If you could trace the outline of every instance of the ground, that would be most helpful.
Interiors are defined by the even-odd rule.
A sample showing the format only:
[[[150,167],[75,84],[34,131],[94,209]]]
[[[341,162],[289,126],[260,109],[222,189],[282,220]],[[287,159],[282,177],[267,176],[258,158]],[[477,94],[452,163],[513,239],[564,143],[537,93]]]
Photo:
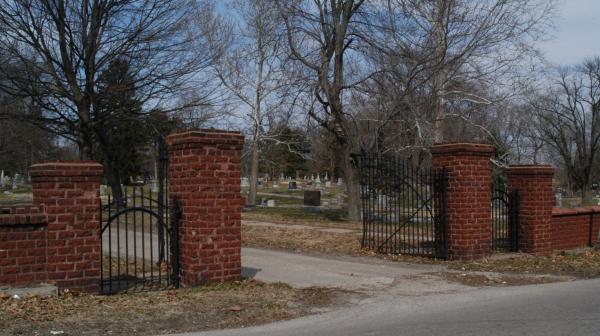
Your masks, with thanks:
[[[36,297],[17,299],[5,296],[0,298],[0,335],[52,335],[52,333],[64,335],[148,335],[240,327],[266,323],[298,317],[314,313],[316,308],[321,309],[335,303],[336,295],[333,290],[314,288],[294,289],[284,284],[266,284],[252,280],[238,282],[194,288],[165,291],[125,294],[106,296],[66,293],[58,297]]]
[[[482,281],[467,280],[470,283],[480,285],[498,284],[502,285],[509,284],[518,285],[531,282],[522,278],[528,275],[546,275],[563,276],[577,278],[592,278],[600,276],[600,251],[586,249],[568,254],[559,253],[551,256],[535,257],[525,254],[494,255],[489,259],[465,262],[441,260],[403,255],[391,255],[379,254],[360,248],[361,233],[362,227],[360,223],[353,223],[345,221],[330,221],[323,215],[316,219],[304,219],[300,216],[291,216],[287,217],[276,215],[268,215],[262,212],[249,212],[243,214],[242,237],[244,246],[274,249],[289,250],[297,252],[311,252],[372,257],[382,259],[423,264],[437,264],[446,266],[451,272],[456,271],[468,274],[457,279],[468,279],[475,272],[505,273],[504,280],[498,281],[481,278],[481,274],[475,274],[471,277]],[[536,277],[533,282],[546,282],[546,279]],[[448,279],[456,279],[449,275]]]
[[[337,311],[346,307],[391,297],[410,297],[457,293],[471,293],[482,288],[505,287],[563,282],[600,276],[600,252],[589,249],[570,254],[558,254],[546,257],[533,257],[525,254],[497,255],[490,259],[467,262],[448,261],[402,255],[381,255],[361,248],[362,224],[347,221],[343,210],[308,211],[297,205],[298,198],[288,202],[285,197],[280,197],[278,204],[286,204],[285,208],[260,207],[243,214],[242,236],[244,248],[243,257],[244,274],[255,279],[219,285],[211,285],[198,288],[107,296],[67,294],[52,298],[21,298],[0,297],[0,335],[49,335],[53,332],[60,332],[64,335],[93,335],[100,334],[121,335],[164,334],[238,327],[265,324],[273,321],[286,320],[325,311]]]

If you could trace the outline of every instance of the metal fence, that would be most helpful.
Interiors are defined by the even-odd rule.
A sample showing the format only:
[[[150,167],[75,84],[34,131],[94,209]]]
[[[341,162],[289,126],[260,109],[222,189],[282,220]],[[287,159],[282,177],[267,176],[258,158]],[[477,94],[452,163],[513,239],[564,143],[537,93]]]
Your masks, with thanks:
[[[117,190],[109,189],[107,195],[102,198],[102,206],[100,210],[102,251],[100,292],[108,294],[124,291],[162,289],[179,287],[180,265],[179,247],[180,243],[179,228],[181,209],[179,200],[175,197],[169,200],[167,176],[168,160],[164,138],[160,137],[157,142],[159,155],[156,182],[150,185],[119,186]]]
[[[517,252],[519,244],[519,194],[518,190],[509,191],[506,183],[499,181],[495,181],[492,185],[492,216],[491,220],[492,226],[492,250],[500,252]]]
[[[382,253],[401,254],[447,258],[447,200],[448,174],[446,170],[438,170],[415,168],[411,163],[396,157],[362,153],[354,158],[359,170],[361,189],[363,228],[362,246]]]

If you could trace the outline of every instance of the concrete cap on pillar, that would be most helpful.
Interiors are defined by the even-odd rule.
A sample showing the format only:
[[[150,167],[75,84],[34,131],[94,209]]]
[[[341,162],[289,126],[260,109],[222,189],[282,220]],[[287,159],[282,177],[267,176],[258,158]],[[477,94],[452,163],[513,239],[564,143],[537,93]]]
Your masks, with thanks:
[[[507,175],[526,175],[545,176],[543,175],[550,176],[554,176],[554,168],[550,165],[511,165],[505,171]]]
[[[431,151],[432,155],[439,155],[448,154],[457,155],[480,156],[491,156],[495,152],[495,148],[491,145],[487,144],[475,143],[442,143],[440,144],[436,144],[431,147]]]
[[[30,168],[30,173],[33,180],[37,181],[49,178],[54,180],[64,178],[83,178],[87,180],[90,179],[100,179],[103,175],[103,166],[99,163],[92,161],[75,160],[71,161],[49,161],[33,164]]]
[[[209,129],[201,129],[199,130],[192,130],[170,134],[166,139],[169,149],[178,149],[195,148],[200,146],[211,145],[223,149],[242,149],[244,142],[244,137],[240,132]]]

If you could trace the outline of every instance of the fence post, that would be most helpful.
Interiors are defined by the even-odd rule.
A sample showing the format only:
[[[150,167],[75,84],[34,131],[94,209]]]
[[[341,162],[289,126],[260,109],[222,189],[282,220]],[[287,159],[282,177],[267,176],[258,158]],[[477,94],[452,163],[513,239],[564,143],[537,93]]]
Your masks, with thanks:
[[[490,254],[491,250],[491,165],[490,158],[495,149],[491,145],[467,143],[451,143],[447,144],[436,144],[431,148],[433,169],[447,169],[449,177],[447,199],[448,240],[449,258],[456,260],[469,260],[482,258]]]
[[[33,202],[42,207],[47,216],[48,221],[47,234],[47,279],[61,288],[69,288],[93,292],[98,292],[99,286],[101,247],[100,232],[101,228],[100,217],[100,188],[103,172],[102,165],[89,161],[55,161],[31,165],[31,171],[33,195]]]
[[[181,205],[180,236],[180,265],[182,286],[193,286],[208,282],[216,282],[239,279],[241,275],[241,209],[243,202],[240,192],[241,149],[244,142],[243,136],[238,132],[231,132],[216,130],[197,130],[168,135],[167,139],[169,159],[169,188],[171,197],[178,197]]]
[[[520,197],[520,240],[519,247],[521,251],[538,255],[546,255],[552,252],[551,232],[553,200],[553,184],[554,168],[548,165],[515,165],[509,167],[506,171],[509,190],[518,190]]]

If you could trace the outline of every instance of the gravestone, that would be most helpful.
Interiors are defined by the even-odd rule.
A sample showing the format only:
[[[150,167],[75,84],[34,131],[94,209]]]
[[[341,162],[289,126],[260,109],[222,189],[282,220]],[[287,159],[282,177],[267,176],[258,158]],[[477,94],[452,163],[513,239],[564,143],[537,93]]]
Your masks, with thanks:
[[[555,193],[555,206],[558,207],[562,207],[562,194],[560,192],[556,192],[558,193]]]
[[[101,196],[105,196],[108,195],[108,186],[106,185],[101,185],[100,188],[100,194]]]
[[[3,169],[0,173],[0,188],[3,188],[5,184],[5,180],[4,171]]]
[[[307,206],[320,206],[321,204],[321,192],[318,190],[305,190],[304,193],[304,205]]]
[[[384,208],[388,207],[387,206],[387,196],[385,195],[378,195],[378,203],[379,207]]]
[[[12,183],[12,188],[13,190],[17,189],[20,176],[18,173],[16,173],[13,178]]]
[[[267,207],[275,207],[275,200],[271,199],[267,200]]]
[[[288,184],[288,190],[297,190],[297,183],[294,181],[290,181]]]
[[[325,186],[325,187],[330,188],[331,186],[331,182],[330,181],[326,181]]]
[[[338,186],[342,186],[343,185],[343,181],[342,178],[338,178],[337,184]]]
[[[250,186],[249,181],[247,177],[242,177],[241,180],[241,188],[249,188]]]
[[[328,172],[326,172],[325,175],[324,179],[325,181],[329,181]]]

